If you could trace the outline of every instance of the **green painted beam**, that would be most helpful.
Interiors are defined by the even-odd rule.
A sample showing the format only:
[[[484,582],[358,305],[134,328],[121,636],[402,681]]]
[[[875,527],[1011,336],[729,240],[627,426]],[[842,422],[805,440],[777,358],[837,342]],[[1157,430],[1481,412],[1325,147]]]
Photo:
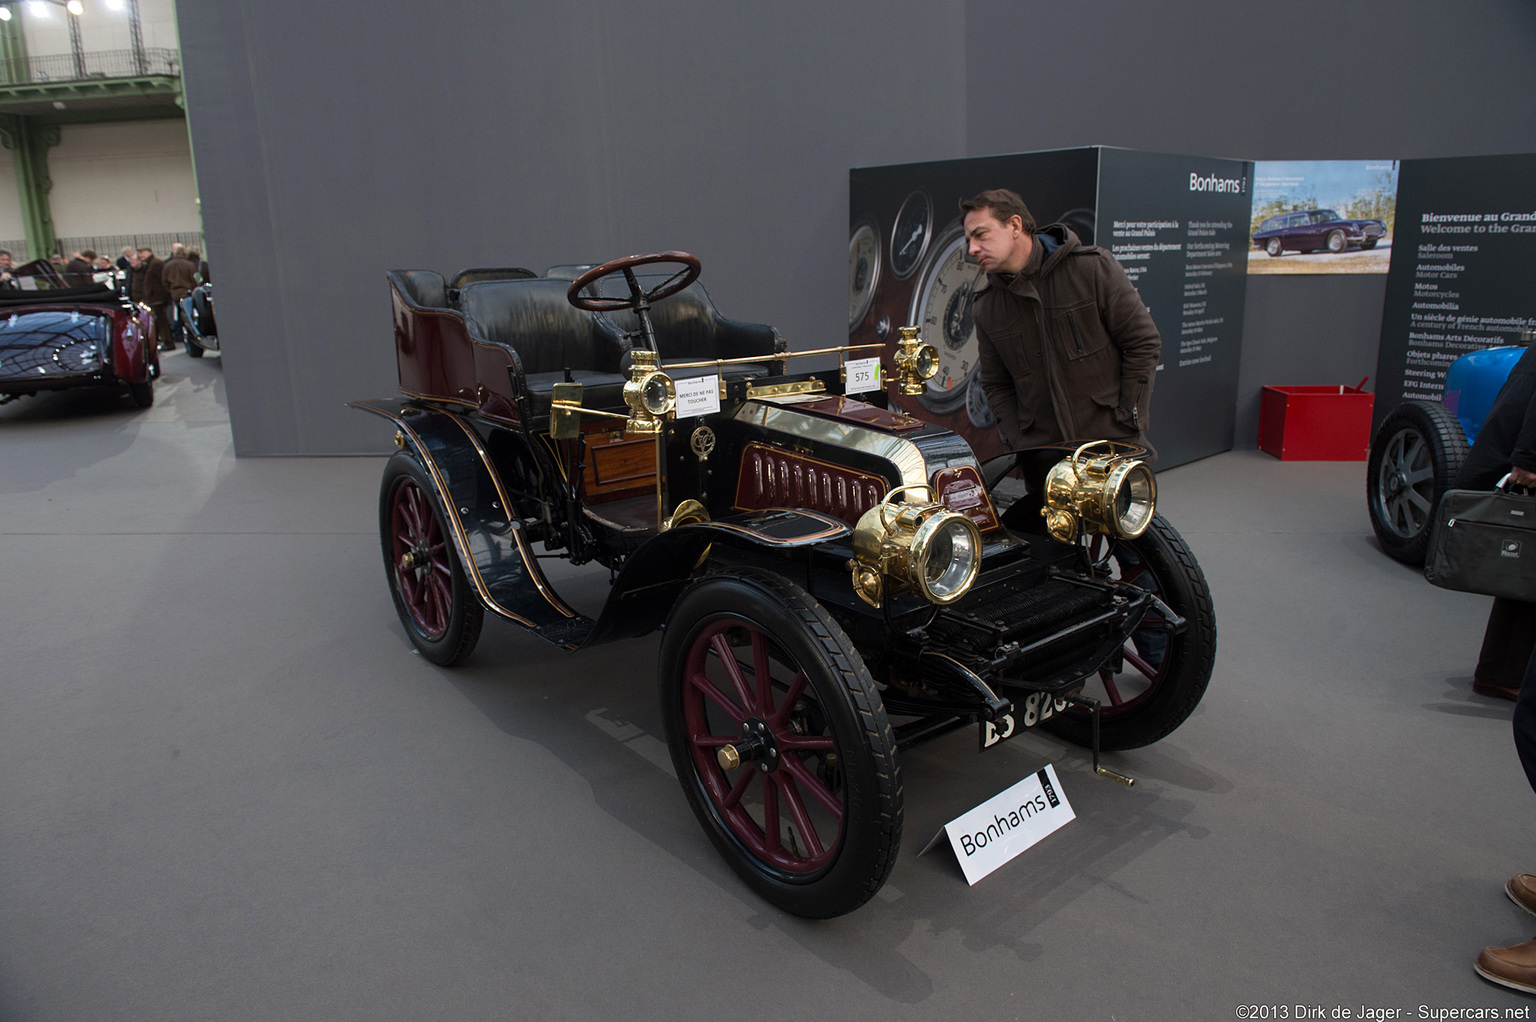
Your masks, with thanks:
[[[47,149],[59,143],[61,129],[55,124],[38,124],[30,118],[0,113],[0,143],[12,152],[22,216],[30,258],[40,258],[52,252],[56,242],[49,198],[52,184],[48,169]]]

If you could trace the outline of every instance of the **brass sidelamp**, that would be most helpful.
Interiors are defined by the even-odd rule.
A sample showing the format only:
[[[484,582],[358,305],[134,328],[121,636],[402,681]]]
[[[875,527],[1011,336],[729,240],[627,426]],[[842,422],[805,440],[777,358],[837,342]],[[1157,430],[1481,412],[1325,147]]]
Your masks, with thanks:
[[[1051,536],[1062,542],[1071,543],[1086,533],[1100,533],[1129,540],[1140,536],[1150,524],[1156,506],[1156,483],[1151,469],[1137,457],[1142,449],[1109,441],[1093,441],[1078,447],[1072,456],[1057,463],[1047,475],[1044,489],[1045,505],[1041,511]]]

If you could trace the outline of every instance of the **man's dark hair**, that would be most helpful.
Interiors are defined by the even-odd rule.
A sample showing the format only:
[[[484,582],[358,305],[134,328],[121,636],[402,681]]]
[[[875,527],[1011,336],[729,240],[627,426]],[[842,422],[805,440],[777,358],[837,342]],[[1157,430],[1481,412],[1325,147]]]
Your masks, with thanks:
[[[95,260],[97,257],[97,253],[91,249],[86,249],[81,252],[82,257],[87,260]]]
[[[1032,235],[1036,233],[1038,225],[1022,199],[1017,193],[1006,189],[988,189],[969,199],[962,200],[959,204],[963,217],[968,213],[979,210],[986,210],[1001,223],[1006,224],[1014,216],[1020,216],[1025,231]]]

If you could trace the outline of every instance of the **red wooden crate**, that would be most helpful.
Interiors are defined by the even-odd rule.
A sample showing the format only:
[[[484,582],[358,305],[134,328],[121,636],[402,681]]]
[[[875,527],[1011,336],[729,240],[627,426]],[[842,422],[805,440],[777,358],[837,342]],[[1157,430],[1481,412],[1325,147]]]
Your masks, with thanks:
[[[1366,461],[1368,456],[1374,395],[1354,386],[1320,386],[1262,387],[1259,448],[1283,460]]]

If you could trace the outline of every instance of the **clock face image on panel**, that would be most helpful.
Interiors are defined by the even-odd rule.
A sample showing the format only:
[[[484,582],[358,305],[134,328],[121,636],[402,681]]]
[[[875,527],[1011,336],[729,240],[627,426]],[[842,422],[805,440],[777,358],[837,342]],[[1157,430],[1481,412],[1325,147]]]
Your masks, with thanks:
[[[937,350],[939,369],[919,399],[924,406],[937,413],[953,413],[965,404],[968,379],[977,371],[978,350],[972,310],[972,293],[985,282],[985,277],[976,263],[968,257],[966,240],[959,222],[955,222],[937,238],[931,258],[925,263],[914,297],[909,321],[919,326],[923,339]]]
[[[926,192],[916,191],[909,195],[900,208],[892,228],[890,265],[893,276],[897,279],[904,279],[912,274],[927,251],[932,230],[932,203]]]
[[[881,265],[879,238],[872,223],[865,221],[855,228],[849,242],[849,326],[850,332],[859,325],[869,308],[879,280]]]

